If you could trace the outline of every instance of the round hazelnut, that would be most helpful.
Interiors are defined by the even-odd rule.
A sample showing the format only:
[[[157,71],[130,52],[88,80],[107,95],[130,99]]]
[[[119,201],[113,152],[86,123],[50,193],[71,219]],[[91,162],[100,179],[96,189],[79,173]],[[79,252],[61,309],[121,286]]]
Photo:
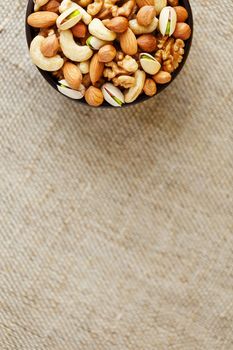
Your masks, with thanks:
[[[175,9],[177,16],[177,22],[184,22],[186,21],[188,17],[188,13],[186,9],[182,6],[177,6],[173,8]]]
[[[91,86],[86,90],[85,95],[85,99],[88,104],[95,107],[99,106],[103,103],[104,99],[102,91],[100,89],[93,86]]]
[[[177,38],[184,40],[186,40],[190,38],[191,34],[191,30],[190,26],[186,23],[177,23],[176,26],[175,30],[173,34],[174,37]]]
[[[114,46],[109,44],[107,44],[100,48],[100,50],[98,52],[98,60],[101,62],[107,63],[112,61],[115,58],[116,54],[116,50]]]
[[[84,23],[80,22],[78,23],[73,27],[71,29],[72,32],[74,37],[77,38],[85,38],[87,34],[87,27]]]
[[[149,52],[149,53],[155,51],[157,46],[157,41],[155,36],[151,34],[143,34],[137,38],[137,41],[138,45],[142,51]]]

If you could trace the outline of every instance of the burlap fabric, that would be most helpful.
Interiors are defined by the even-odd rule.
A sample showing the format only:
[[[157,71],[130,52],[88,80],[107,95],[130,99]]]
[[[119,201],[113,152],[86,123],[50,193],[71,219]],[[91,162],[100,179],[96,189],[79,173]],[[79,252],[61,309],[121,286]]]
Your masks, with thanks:
[[[0,42],[1,73],[0,86],[0,212],[0,346],[1,350],[129,350],[233,350],[233,120],[232,110],[233,100],[232,66],[233,48],[233,4],[231,0],[192,1],[195,24],[195,33],[192,51],[183,72],[167,90],[147,103],[123,110],[98,110],[83,108],[55,92],[43,79],[32,65],[28,56],[24,33],[25,0],[1,1],[0,11],[1,25]]]

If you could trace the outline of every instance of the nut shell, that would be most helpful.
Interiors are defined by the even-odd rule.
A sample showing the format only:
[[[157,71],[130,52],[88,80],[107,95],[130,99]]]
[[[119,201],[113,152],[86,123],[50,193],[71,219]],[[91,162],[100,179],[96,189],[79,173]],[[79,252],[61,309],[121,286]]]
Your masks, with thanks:
[[[63,67],[63,71],[64,77],[70,87],[75,90],[78,90],[81,84],[82,78],[82,74],[78,66],[70,62],[66,62]]]
[[[93,86],[91,86],[86,90],[85,95],[85,99],[87,103],[91,106],[97,107],[101,105],[103,105],[102,104],[104,100],[103,94],[101,90]]]

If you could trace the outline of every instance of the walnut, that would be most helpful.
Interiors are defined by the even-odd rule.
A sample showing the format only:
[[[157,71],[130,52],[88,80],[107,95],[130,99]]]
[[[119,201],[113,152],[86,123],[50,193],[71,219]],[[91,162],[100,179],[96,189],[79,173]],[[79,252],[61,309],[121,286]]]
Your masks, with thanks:
[[[128,72],[133,73],[137,71],[138,67],[138,65],[135,59],[128,55],[127,54],[123,60],[118,62],[118,66],[124,69]]]
[[[129,17],[135,5],[135,0],[128,0],[128,1],[124,3],[121,7],[119,7],[116,5],[112,7],[112,15],[113,17],[122,16]]]
[[[120,86],[126,88],[126,89],[131,87],[135,85],[135,77],[133,77],[125,75],[121,75],[112,79],[114,85],[116,86]]]
[[[156,52],[155,57],[162,65],[163,70],[167,72],[172,73],[178,67],[180,62],[182,61],[184,52],[184,45],[185,47],[184,40],[165,37],[159,37],[158,40],[158,44],[159,50]]]
[[[92,16],[93,16],[97,15],[100,11],[103,5],[103,0],[94,0],[94,2],[88,5],[87,10],[88,13]]]
[[[127,74],[128,72],[122,68],[119,67],[116,63],[116,62],[111,61],[113,62],[106,63],[105,66],[106,67],[103,72],[103,76],[109,80],[113,79],[115,77],[120,74]]]

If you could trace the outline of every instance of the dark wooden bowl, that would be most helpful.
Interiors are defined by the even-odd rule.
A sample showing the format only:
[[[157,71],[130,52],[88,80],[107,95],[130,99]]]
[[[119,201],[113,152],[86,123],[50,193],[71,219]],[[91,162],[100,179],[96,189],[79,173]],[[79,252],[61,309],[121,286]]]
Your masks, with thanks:
[[[152,97],[146,96],[145,94],[141,94],[135,101],[129,104],[122,104],[122,108],[130,107],[131,106],[147,100],[151,98],[156,98],[156,96],[171,84],[181,71],[188,57],[192,42],[193,32],[193,19],[192,12],[189,0],[180,0],[180,5],[186,8],[188,12],[189,16],[187,22],[191,28],[192,32],[191,36],[185,43],[185,51],[182,62],[180,63],[178,68],[172,73],[172,79],[169,83],[161,85],[157,85],[157,94]],[[27,18],[34,10],[34,5],[33,0],[29,0],[26,13],[26,21],[25,23],[26,35],[28,47],[30,47],[31,42],[35,36],[36,36],[37,32],[34,28],[30,27],[27,23]],[[42,70],[37,67],[37,68],[41,74],[51,86],[59,92],[57,88],[57,80],[53,77],[51,73]],[[110,105],[105,101],[99,108],[117,108]],[[80,104],[87,105],[87,104],[84,98],[79,100],[73,100]]]

